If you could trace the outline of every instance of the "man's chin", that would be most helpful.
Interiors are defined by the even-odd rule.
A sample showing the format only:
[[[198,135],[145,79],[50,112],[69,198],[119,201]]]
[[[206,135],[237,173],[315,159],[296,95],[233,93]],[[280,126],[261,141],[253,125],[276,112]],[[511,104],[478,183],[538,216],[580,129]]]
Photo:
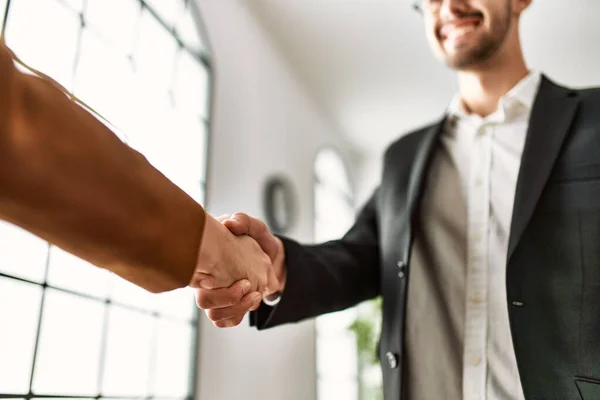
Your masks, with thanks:
[[[483,63],[484,61],[480,55],[474,52],[465,51],[466,49],[459,50],[451,54],[446,53],[443,58],[444,63],[448,68],[459,71],[466,70],[474,68]]]

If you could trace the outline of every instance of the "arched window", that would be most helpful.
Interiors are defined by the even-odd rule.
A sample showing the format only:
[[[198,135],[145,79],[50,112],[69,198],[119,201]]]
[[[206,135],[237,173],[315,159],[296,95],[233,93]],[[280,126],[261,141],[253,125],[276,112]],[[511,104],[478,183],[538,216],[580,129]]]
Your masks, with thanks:
[[[9,224],[0,223],[0,398],[33,399],[48,397],[154,399],[186,400],[194,397],[197,313],[191,292],[182,290],[159,295],[152,295],[103,270],[89,266],[84,262]],[[203,203],[210,100],[210,58],[199,30],[198,10],[192,0],[0,0],[0,26],[10,48],[26,63],[51,76],[108,120],[111,128],[127,143],[145,154],[151,163],[199,202]]]
[[[318,400],[338,399],[351,400],[359,400],[359,363],[355,337],[349,328],[357,316],[357,310],[354,308],[318,317],[316,321],[317,365]],[[348,175],[343,161],[337,150],[326,148],[320,151],[315,160],[315,241],[320,242],[340,238],[353,224],[355,217],[352,192]]]

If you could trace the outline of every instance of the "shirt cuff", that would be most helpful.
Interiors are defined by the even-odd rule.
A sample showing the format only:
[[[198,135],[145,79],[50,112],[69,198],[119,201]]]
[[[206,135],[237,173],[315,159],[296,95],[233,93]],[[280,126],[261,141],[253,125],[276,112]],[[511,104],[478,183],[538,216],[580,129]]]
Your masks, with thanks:
[[[282,296],[281,292],[280,294],[279,292],[275,298],[270,300],[265,297],[264,299],[263,297],[263,303],[269,306],[273,307],[277,305],[280,301]]]

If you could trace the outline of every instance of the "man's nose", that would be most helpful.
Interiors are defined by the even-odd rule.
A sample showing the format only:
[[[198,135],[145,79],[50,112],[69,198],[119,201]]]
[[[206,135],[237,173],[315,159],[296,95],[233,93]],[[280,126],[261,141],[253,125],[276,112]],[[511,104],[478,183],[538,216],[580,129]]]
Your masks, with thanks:
[[[441,2],[440,7],[440,17],[444,20],[450,20],[454,18],[458,15],[464,14],[469,8],[469,0],[438,0]]]

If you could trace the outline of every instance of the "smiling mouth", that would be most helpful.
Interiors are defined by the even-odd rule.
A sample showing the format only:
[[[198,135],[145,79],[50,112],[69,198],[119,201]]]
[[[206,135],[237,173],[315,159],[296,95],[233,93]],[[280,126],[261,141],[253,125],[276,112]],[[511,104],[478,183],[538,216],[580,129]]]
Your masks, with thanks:
[[[456,43],[466,38],[470,34],[477,30],[483,23],[483,15],[475,15],[446,23],[439,29],[438,35],[439,39],[442,43],[447,42],[451,42]]]

